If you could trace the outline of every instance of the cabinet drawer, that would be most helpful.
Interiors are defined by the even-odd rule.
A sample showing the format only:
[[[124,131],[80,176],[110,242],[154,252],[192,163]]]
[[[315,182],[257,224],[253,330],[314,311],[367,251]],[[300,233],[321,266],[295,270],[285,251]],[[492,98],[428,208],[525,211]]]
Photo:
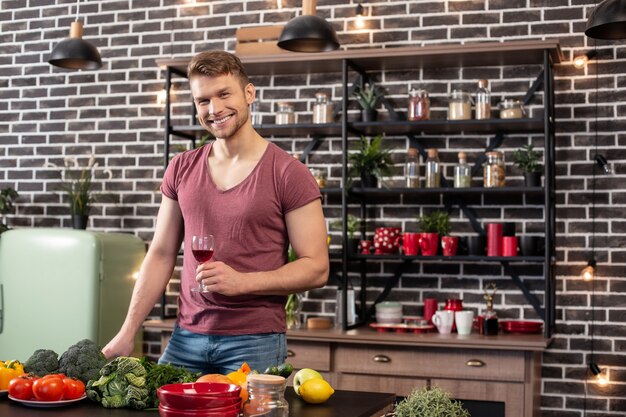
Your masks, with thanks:
[[[430,385],[440,387],[451,394],[453,398],[461,400],[468,400],[492,402],[505,403],[505,417],[519,417],[532,416],[532,412],[525,400],[525,393],[524,384],[520,383],[498,382],[486,382],[478,381],[470,383],[460,380],[432,379]]]
[[[341,372],[399,376],[409,376],[419,378],[430,378],[435,377],[469,379],[485,379],[501,381],[525,381],[525,373],[524,356],[523,352],[476,350],[467,350],[397,347],[367,347],[351,345],[337,347],[335,357],[336,371]]]
[[[372,392],[388,392],[395,393],[396,396],[407,396],[415,389],[420,389],[427,386],[427,380],[407,377],[377,376],[373,376],[342,373],[338,373],[335,377],[335,389]]]
[[[330,371],[330,360],[331,354],[329,343],[323,343],[295,341],[288,341],[287,347],[288,349],[288,356],[286,361],[292,364],[296,369],[307,368],[311,368],[320,371]]]

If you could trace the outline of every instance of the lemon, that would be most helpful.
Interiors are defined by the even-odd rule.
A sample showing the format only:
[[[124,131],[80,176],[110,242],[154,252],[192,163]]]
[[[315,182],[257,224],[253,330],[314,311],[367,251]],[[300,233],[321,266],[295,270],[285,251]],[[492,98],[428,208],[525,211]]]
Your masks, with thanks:
[[[327,401],[335,391],[328,382],[321,378],[313,378],[304,382],[299,388],[299,396],[308,403],[317,404]]]

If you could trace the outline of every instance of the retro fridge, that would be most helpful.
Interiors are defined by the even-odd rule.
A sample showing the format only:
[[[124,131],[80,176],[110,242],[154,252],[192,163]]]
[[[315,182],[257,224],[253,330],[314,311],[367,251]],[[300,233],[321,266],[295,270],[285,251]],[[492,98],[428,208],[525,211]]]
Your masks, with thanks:
[[[126,315],[137,274],[145,254],[145,243],[134,235],[118,233],[96,233],[87,231],[56,228],[27,228],[7,231],[0,236],[0,360],[16,359],[24,361],[37,349],[52,349],[60,355],[71,345],[85,338],[91,339],[102,347],[117,333]],[[141,341],[138,337],[135,354],[141,354]]]

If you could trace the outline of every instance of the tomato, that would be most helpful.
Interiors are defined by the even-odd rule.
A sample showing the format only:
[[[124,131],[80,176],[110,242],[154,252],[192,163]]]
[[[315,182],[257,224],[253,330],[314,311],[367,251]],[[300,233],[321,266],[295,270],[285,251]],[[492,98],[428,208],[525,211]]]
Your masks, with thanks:
[[[62,379],[66,378],[66,375],[61,373],[58,373],[54,374],[48,374],[41,378],[45,379],[54,378],[58,378]]]
[[[12,379],[9,383],[8,388],[9,395],[15,398],[23,400],[33,400],[34,396],[32,388],[33,383],[33,379],[26,377],[20,377]]]
[[[36,399],[40,401],[58,401],[62,399],[64,394],[64,384],[63,379],[56,377],[51,377],[47,378],[45,377],[36,380],[33,384],[33,392]]]
[[[71,378],[63,378],[64,388],[64,392],[63,399],[68,400],[76,399],[82,397],[85,392],[85,386],[83,382],[79,380]]]

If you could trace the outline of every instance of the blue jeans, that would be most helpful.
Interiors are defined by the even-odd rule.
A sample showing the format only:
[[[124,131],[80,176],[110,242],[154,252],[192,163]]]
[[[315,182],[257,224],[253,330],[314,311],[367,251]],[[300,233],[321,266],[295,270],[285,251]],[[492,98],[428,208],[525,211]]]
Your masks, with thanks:
[[[275,366],[283,363],[286,358],[286,339],[284,333],[274,333],[230,336],[197,334],[181,328],[176,324],[170,340],[158,362],[181,366],[192,372],[201,372],[202,374],[217,373],[225,375],[240,368],[243,362],[247,362],[250,367],[262,373],[268,366]]]

